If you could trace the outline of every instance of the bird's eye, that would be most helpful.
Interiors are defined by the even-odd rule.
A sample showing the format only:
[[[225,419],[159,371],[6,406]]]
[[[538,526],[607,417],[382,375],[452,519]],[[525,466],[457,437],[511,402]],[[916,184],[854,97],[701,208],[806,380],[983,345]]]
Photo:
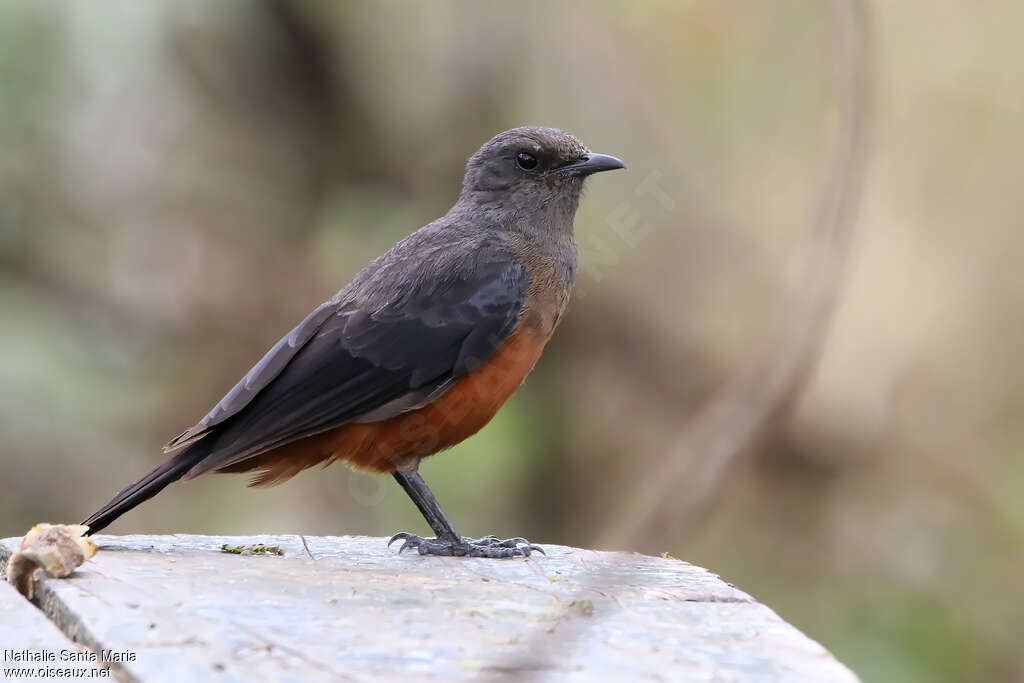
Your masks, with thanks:
[[[536,157],[526,152],[519,152],[516,156],[516,163],[522,170],[532,170],[536,168],[538,164],[538,161]]]

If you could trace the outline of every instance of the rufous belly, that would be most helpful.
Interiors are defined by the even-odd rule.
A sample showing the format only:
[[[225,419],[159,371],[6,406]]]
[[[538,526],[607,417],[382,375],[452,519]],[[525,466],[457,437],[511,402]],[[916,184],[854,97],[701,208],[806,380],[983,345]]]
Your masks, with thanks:
[[[457,444],[475,433],[488,423],[534,367],[550,335],[520,325],[484,365],[466,375],[433,402],[421,408],[379,422],[353,423],[291,443],[218,471],[237,472],[262,470],[249,485],[268,486],[283,482],[301,471],[314,465],[342,461],[357,469],[379,472],[391,472],[403,464],[416,461]]]

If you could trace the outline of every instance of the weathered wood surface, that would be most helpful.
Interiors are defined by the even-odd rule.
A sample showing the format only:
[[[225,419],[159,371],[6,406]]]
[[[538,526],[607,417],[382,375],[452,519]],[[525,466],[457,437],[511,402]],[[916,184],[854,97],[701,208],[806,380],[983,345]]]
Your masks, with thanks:
[[[55,661],[77,657],[80,649],[71,641],[38,609],[26,600],[9,584],[0,579],[0,681],[10,677],[4,672],[16,669],[38,671],[51,667],[74,668],[93,668],[93,664],[63,664],[25,660],[23,653],[52,652]],[[30,676],[22,670],[22,678]]]
[[[68,579],[42,581],[36,601],[57,627],[75,641],[135,659],[111,665],[118,679],[145,681],[262,681],[487,679],[603,681],[856,681],[856,677],[825,650],[750,597],[702,569],[677,560],[546,545],[547,557],[511,560],[422,557],[412,552],[400,556],[379,537],[307,537],[309,554],[299,537],[100,536],[100,554]],[[280,545],[285,556],[242,556],[223,553],[220,546],[256,544]],[[9,632],[11,623],[29,607],[23,604],[16,612],[0,612],[0,635]],[[0,542],[0,565],[16,545],[15,538]],[[59,633],[44,647],[59,650]]]

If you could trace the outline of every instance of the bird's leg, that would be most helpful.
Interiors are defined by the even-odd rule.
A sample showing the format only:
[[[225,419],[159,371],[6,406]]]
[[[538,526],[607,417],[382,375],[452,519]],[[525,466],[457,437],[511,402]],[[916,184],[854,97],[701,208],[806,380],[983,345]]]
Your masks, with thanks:
[[[435,534],[435,538],[425,538],[406,532],[399,532],[391,538],[388,545],[399,539],[405,540],[398,553],[410,548],[416,548],[421,555],[435,555],[504,558],[519,556],[528,556],[534,551],[545,552],[541,548],[520,537],[502,540],[493,535],[475,539],[461,537],[441,509],[436,499],[416,469],[408,471],[395,470],[393,476],[413,501]]]
[[[435,534],[438,540],[457,541],[462,539],[440,507],[435,497],[416,469],[408,473],[396,470],[393,476],[399,484],[416,505]]]

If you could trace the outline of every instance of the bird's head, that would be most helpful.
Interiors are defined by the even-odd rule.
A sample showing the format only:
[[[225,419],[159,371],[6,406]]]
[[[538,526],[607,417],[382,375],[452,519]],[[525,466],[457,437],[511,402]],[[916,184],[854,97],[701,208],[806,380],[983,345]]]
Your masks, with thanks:
[[[585,178],[594,173],[624,168],[624,163],[615,157],[591,152],[577,137],[558,129],[537,127],[520,127],[500,133],[483,145],[468,161],[459,203],[467,202],[484,209],[508,211],[525,218],[538,211],[547,212],[554,210],[571,220],[578,204]]]

